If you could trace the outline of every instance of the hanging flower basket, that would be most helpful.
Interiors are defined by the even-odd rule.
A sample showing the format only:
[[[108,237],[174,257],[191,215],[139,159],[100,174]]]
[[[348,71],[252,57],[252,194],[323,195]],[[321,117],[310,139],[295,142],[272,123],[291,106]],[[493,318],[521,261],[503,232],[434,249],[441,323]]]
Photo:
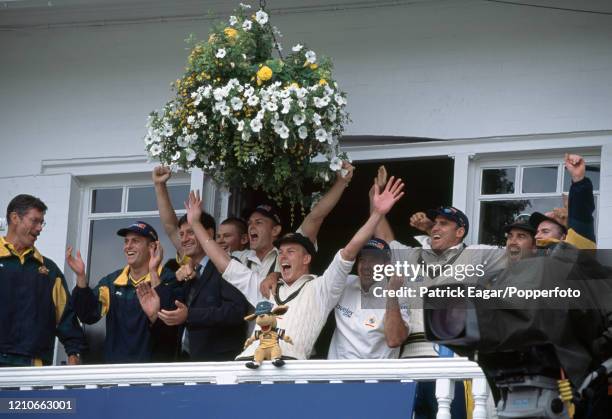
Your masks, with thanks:
[[[312,50],[300,44],[293,46],[291,53],[283,58],[277,39],[281,34],[270,24],[268,15],[263,8],[252,14],[249,6],[241,4],[229,20],[214,27],[207,42],[192,42],[192,47],[185,74],[173,84],[176,96],[159,111],[150,114],[144,147],[151,158],[177,169],[200,168],[222,187],[248,187],[262,191],[277,202],[306,207],[311,203],[303,187],[308,181],[323,184],[334,178],[332,172],[340,170],[343,156],[339,154],[338,139],[349,119],[345,109],[346,97],[332,77],[332,65],[329,59],[319,56]],[[273,56],[276,49],[278,57]]]

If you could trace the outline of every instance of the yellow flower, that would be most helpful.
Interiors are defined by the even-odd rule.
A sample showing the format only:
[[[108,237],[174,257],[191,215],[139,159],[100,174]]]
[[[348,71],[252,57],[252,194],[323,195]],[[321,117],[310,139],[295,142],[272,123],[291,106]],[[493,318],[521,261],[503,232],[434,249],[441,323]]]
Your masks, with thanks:
[[[262,66],[257,72],[257,78],[258,84],[261,84],[261,82],[266,81],[271,79],[273,74],[272,70],[267,66]]]
[[[298,89],[300,87],[298,83],[294,82],[293,82],[288,86],[291,87]]]
[[[230,27],[226,27],[224,30],[224,34],[229,38],[234,38],[236,37],[238,33],[236,29]]]
[[[309,66],[311,70],[315,70],[319,67],[318,66],[317,64],[310,64],[310,66]]]
[[[320,79],[319,81],[319,85],[323,86],[328,84],[326,80],[324,79]]]

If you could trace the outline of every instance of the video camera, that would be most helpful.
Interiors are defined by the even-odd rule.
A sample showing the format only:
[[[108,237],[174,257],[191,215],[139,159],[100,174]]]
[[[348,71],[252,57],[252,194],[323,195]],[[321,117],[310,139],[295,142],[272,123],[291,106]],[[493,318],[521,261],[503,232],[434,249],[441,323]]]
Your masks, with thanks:
[[[555,253],[545,256],[525,259],[472,284],[455,282],[430,286],[432,291],[459,289],[464,291],[445,294],[459,297],[435,298],[435,292],[428,293],[423,302],[426,335],[428,340],[448,347],[460,355],[468,357],[477,362],[497,391],[498,418],[569,418],[575,393],[567,380],[558,382],[567,376],[576,389],[585,380],[589,373],[605,360],[593,350],[593,343],[609,332],[612,309],[612,271],[597,261],[595,255],[572,249],[560,249]],[[482,298],[493,294],[496,298]],[[561,295],[560,290],[568,291]]]

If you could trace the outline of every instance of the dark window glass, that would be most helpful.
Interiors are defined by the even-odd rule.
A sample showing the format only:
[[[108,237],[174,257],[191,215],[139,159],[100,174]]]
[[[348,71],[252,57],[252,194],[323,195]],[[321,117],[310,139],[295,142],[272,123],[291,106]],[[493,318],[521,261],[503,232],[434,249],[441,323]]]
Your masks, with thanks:
[[[547,193],[556,192],[557,188],[557,182],[558,166],[548,166],[546,167],[528,167],[523,169],[522,193]]]
[[[121,212],[123,188],[115,188],[113,189],[94,189],[92,193],[92,213],[104,213]]]
[[[479,243],[484,244],[498,245],[502,246],[505,245],[505,235],[503,231],[503,227],[513,222],[519,215],[526,214],[530,214],[537,211],[544,213],[550,211],[555,208],[563,206],[563,201],[561,197],[552,197],[548,198],[543,198],[516,200],[493,201],[489,202],[481,202],[480,213]]]
[[[516,169],[514,168],[505,168],[503,169],[484,169],[483,172],[481,193],[484,195],[495,194],[509,194],[514,193],[514,189]]]

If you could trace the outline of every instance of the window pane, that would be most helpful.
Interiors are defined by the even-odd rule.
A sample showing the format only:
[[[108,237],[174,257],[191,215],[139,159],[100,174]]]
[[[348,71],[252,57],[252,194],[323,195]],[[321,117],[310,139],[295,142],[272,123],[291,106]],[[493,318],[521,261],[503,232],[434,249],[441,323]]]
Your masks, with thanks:
[[[548,167],[532,167],[524,168],[523,170],[522,193],[537,193],[556,192],[557,186],[557,182],[558,166],[550,166]]]
[[[123,188],[115,188],[113,189],[94,189],[92,193],[92,213],[106,213],[121,212],[122,196],[123,192]]]
[[[157,206],[154,188],[153,186],[146,186],[144,187],[133,187],[129,188],[128,195],[128,212],[145,211],[157,211]]]
[[[164,250],[165,261],[175,256],[175,250],[172,244],[164,232],[158,217],[140,217],[133,218],[94,220],[90,221],[89,254],[87,260],[89,284],[91,288],[95,287],[102,278],[110,273],[123,268],[127,265],[126,258],[123,251],[123,238],[116,234],[119,229],[126,227],[137,221],[144,221],[152,225],[157,231]],[[85,329],[90,349],[84,357],[87,363],[103,363],[104,324],[103,320],[91,326],[86,325]]]
[[[514,193],[514,188],[516,169],[514,168],[505,168],[503,169],[487,169],[483,170],[481,194],[509,194]]]
[[[592,181],[594,190],[599,190],[600,176],[600,164],[586,164],[586,171],[585,175]],[[571,181],[571,176],[565,168],[564,171],[564,183],[563,192],[569,192]]]
[[[168,188],[170,197],[173,207],[177,210],[184,210],[185,208],[184,203],[188,198],[190,190],[190,185],[169,185]]]
[[[511,200],[487,202],[481,202],[480,214],[479,243],[497,245],[505,245],[505,235],[503,231],[504,226],[513,222],[516,217],[522,214],[530,214],[534,212],[544,212],[551,211],[554,207],[563,207],[563,201],[561,197],[552,197],[548,198],[542,198],[519,200]]]
[[[149,211],[157,211],[158,209],[156,200],[155,191],[153,186],[145,186],[143,187],[133,187],[129,188],[128,197],[128,212]],[[184,209],[184,202],[188,197],[190,186],[188,185],[169,185],[168,188],[169,193],[172,204],[176,211]]]

